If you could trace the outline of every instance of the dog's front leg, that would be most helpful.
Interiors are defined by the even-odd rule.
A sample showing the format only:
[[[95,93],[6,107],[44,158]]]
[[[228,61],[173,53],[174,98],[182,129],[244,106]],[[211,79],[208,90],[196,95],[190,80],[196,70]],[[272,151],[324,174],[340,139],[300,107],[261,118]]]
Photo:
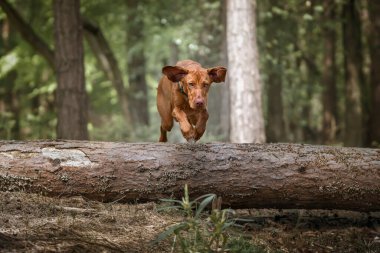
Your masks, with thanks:
[[[177,107],[175,107],[172,114],[173,116],[179,124],[180,126],[181,131],[185,139],[189,142],[194,142],[195,140],[195,131],[191,124],[190,124],[184,111],[183,111]]]
[[[196,141],[200,139],[203,135],[206,129],[206,124],[209,117],[207,110],[203,110],[198,116],[195,127],[195,139]]]

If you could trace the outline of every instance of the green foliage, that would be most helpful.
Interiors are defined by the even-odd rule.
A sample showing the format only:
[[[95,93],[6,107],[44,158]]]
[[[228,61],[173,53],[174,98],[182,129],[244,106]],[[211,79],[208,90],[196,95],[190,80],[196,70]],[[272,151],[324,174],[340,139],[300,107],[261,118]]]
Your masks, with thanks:
[[[262,247],[255,245],[251,244],[250,242],[245,239],[241,237],[237,237],[239,238],[232,238],[227,244],[227,246],[229,250],[228,252],[235,253],[265,253],[266,251]]]
[[[170,205],[158,209],[161,210],[179,210],[184,216],[184,221],[171,226],[157,236],[153,243],[158,243],[170,237],[173,237],[172,252],[181,252],[185,253],[196,252],[204,253],[215,252],[263,252],[261,251],[248,251],[257,248],[242,239],[234,239],[228,234],[228,229],[235,224],[236,219],[233,219],[234,211],[230,209],[219,210],[218,208],[212,209],[210,215],[204,216],[203,210],[214,201],[216,201],[216,194],[207,194],[190,201],[188,188],[185,184],[184,192],[184,196],[181,201],[173,199],[164,199],[160,200]]]
[[[15,68],[19,59],[17,56],[18,55],[14,52],[9,52],[1,58],[0,59],[0,78],[4,78],[9,72]]]
[[[13,119],[13,114],[7,112],[0,115],[0,133],[2,133],[2,138],[4,138],[11,139],[12,137],[11,129],[14,127],[16,122],[14,118]]]
[[[132,0],[81,0],[81,12],[84,17],[97,24],[102,30],[118,63],[128,93],[128,75],[134,71],[127,68],[127,61],[131,55],[142,50],[146,61],[145,77],[148,83],[148,99],[150,126],[134,126],[125,120],[119,105],[116,90],[100,67],[92,51],[85,41],[86,89],[89,95],[90,139],[95,140],[153,141],[158,139],[160,122],[155,104],[157,86],[163,65],[173,64],[180,59],[194,59],[206,66],[223,65],[225,20],[225,7],[223,1],[212,0],[204,1],[195,0],[161,1],[147,0],[137,1],[135,10],[128,7]],[[337,89],[338,133],[343,132],[344,100],[343,44],[341,40],[341,5],[346,1],[338,0],[330,1],[336,8],[336,20],[327,20],[324,16],[327,10],[321,2],[296,0],[284,1],[257,1],[257,36],[259,49],[265,118],[268,118],[268,108],[269,86],[273,84],[269,77],[276,76],[281,84],[285,127],[284,141],[295,142],[321,142],[318,138],[322,129],[322,114],[323,106],[322,95],[325,86],[323,82],[324,53],[323,32],[325,28],[335,29],[337,35],[336,44],[336,81]],[[14,27],[10,26],[5,13],[0,7],[0,115],[1,124],[0,139],[31,139],[54,138],[56,125],[55,90],[57,86],[53,69],[45,61],[19,34]],[[53,49],[54,40],[52,7],[50,1],[38,0],[28,1],[8,0],[17,11],[41,38]],[[214,115],[221,114],[219,94],[214,93],[209,102],[210,117],[206,133],[200,141],[220,141],[228,139],[228,135],[221,126],[218,117],[214,120]],[[139,22],[143,23],[143,30],[133,45],[127,45],[129,27]],[[369,67],[368,44],[363,50],[365,62],[363,68],[368,75]],[[367,27],[365,11],[363,8],[363,25]],[[364,34],[362,41],[366,41],[368,34]],[[341,141],[338,134],[336,142]]]

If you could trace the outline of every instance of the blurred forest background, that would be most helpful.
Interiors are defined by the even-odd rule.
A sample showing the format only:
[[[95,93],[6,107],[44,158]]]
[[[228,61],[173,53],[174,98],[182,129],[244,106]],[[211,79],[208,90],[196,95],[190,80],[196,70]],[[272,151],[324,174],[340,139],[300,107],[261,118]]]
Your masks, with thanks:
[[[287,1],[261,0],[256,5],[256,30],[259,56],[266,138],[268,142],[291,142],[356,146],[380,146],[380,0],[291,0]],[[85,88],[88,104],[86,108],[88,136],[89,140],[108,140],[138,142],[143,141],[157,141],[159,136],[159,118],[156,108],[156,88],[164,65],[174,65],[178,60],[192,59],[207,67],[228,66],[226,39],[226,1],[206,0],[169,0],[165,1],[145,0],[81,0],[79,7],[83,22]],[[49,0],[0,0],[0,139],[57,139],[57,80],[54,69],[54,35],[57,31],[53,20],[60,13]],[[229,140],[230,122],[229,91],[236,84],[228,82],[211,87],[209,97],[209,109],[210,117],[205,135],[201,142]],[[171,141],[178,141],[183,138],[178,132]],[[235,75],[228,71],[227,76]]]

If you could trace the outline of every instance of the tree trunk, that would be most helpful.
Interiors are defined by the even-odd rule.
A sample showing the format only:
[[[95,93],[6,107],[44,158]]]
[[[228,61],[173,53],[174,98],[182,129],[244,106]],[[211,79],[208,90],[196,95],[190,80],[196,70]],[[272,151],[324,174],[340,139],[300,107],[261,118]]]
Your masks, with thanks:
[[[323,112],[322,133],[323,143],[330,144],[334,142],[336,138],[337,122],[337,101],[336,78],[336,63],[335,59],[336,47],[335,40],[336,42],[336,34],[335,27],[331,24],[336,21],[335,10],[336,6],[334,1],[328,0],[324,0],[324,22],[326,22],[323,31],[324,43],[323,76],[323,82],[324,88],[323,95]]]
[[[20,122],[21,118],[20,97],[19,92],[15,87],[15,82],[17,78],[17,74],[18,74],[16,70],[12,70],[6,75],[5,76],[3,80],[0,79],[0,80],[5,82],[4,88],[6,89],[6,93],[7,93],[4,98],[4,102],[6,103],[7,107],[7,111],[11,113],[12,116],[10,120],[14,122],[9,130],[9,135],[10,134],[8,139],[18,140],[21,139],[21,129]]]
[[[364,86],[363,75],[361,68],[362,66],[362,57],[361,52],[362,48],[361,41],[361,34],[359,14],[356,8],[356,0],[347,0],[343,7],[343,44],[344,54],[345,76],[345,92],[346,98],[345,109],[346,107],[345,116],[345,123],[344,146],[362,146],[363,144],[364,129],[363,122],[363,111],[361,98],[362,98],[361,86]]]
[[[371,104],[370,141],[372,145],[380,146],[380,115],[379,111],[380,105],[380,73],[379,69],[380,65],[380,17],[380,2],[376,1],[368,0],[368,8],[370,19],[370,31],[371,33],[369,39],[370,54],[371,64],[370,74],[371,80],[371,93],[372,95],[371,100]]]
[[[304,102],[300,104],[302,104],[302,108],[300,120],[304,122],[302,125],[302,138],[298,140],[299,142],[314,143],[318,143],[318,132],[315,126],[313,126],[312,113],[312,103],[314,88],[316,82],[319,78],[320,74],[319,70],[314,60],[309,56],[304,53],[302,57],[302,61],[304,61],[306,67],[304,72],[305,88]]]
[[[55,63],[58,86],[56,96],[58,116],[57,129],[57,138],[62,139],[88,139],[87,123],[88,113],[87,94],[85,88],[85,82],[84,71],[82,23],[80,15],[80,0],[54,0],[53,5],[55,37]]]
[[[52,196],[66,196],[81,195],[87,198],[104,201],[153,201],[163,198],[181,196],[184,184],[188,184],[194,197],[209,193],[214,193],[222,197],[224,205],[236,208],[274,208],[341,209],[367,211],[380,211],[380,150],[374,149],[346,148],[292,144],[198,144],[194,145],[184,144],[171,145],[163,144],[137,144],[102,142],[68,141],[44,141],[28,142],[0,141],[0,191],[18,191],[35,192]]]
[[[258,68],[258,54],[256,41],[255,12],[256,2],[249,0],[227,0],[227,31],[228,63],[228,69],[229,73],[234,73],[229,75],[229,81],[231,85],[230,92],[230,98],[231,108],[230,112],[231,120],[231,125],[230,134],[231,142],[256,142],[260,143],[265,142],[264,122],[263,118],[261,96],[261,86]]]
[[[97,26],[93,24],[90,21],[86,20],[83,22],[84,32],[85,36],[101,68],[105,74],[107,78],[111,81],[116,91],[119,103],[125,120],[127,125],[129,125],[132,123],[127,94],[124,83],[122,75],[116,59],[108,43],[103,34],[102,30]]]
[[[145,76],[146,70],[146,66],[143,43],[144,33],[144,21],[139,6],[140,1],[130,0],[126,0],[128,17],[126,26],[127,32],[127,39],[126,44],[128,52],[127,61],[129,88],[129,98],[132,116],[133,121],[145,125],[149,125],[148,89]]]
[[[313,97],[316,92],[315,88],[321,78],[318,62],[314,54],[319,49],[312,45],[315,43],[309,34],[305,35],[301,35],[300,29],[294,29],[300,25],[297,23],[293,23],[293,38],[301,36],[307,39],[299,38],[295,42],[300,45],[301,53],[301,58],[296,59],[297,69],[301,68],[301,76],[298,88],[302,91],[298,93],[298,97],[294,96],[296,106],[300,106],[302,108],[298,121],[293,121],[294,126],[301,125],[299,139],[296,139],[296,142],[317,143],[318,139],[317,121],[313,120],[313,116],[316,112],[312,102]],[[317,5],[317,1],[311,1],[310,7],[305,10],[305,14],[312,16],[315,15],[313,10]],[[306,22],[301,27],[307,31],[313,31],[315,25],[311,22]],[[289,78],[288,82],[290,83],[294,81]],[[323,114],[320,110],[317,114]]]
[[[274,12],[270,18],[267,17],[265,21],[265,44],[266,52],[269,56],[265,62],[266,63],[267,77],[266,81],[267,93],[267,113],[266,136],[268,142],[282,142],[286,141],[285,125],[283,107],[284,107],[282,95],[283,95],[282,89],[283,85],[282,78],[284,76],[283,69],[283,60],[282,56],[284,53],[284,48],[277,45],[278,41],[282,41],[287,38],[281,37],[282,29],[277,29],[280,27],[283,28],[285,21],[282,16]],[[269,11],[275,6],[281,9],[284,8],[279,2],[273,0],[268,2],[268,6],[262,10]]]
[[[282,82],[281,75],[280,77],[277,69],[273,66],[275,68],[269,68],[268,79],[268,103],[267,126],[267,138],[269,142],[280,142],[285,141],[286,136],[285,133],[285,124],[283,116],[283,112],[282,89]],[[278,63],[279,66],[282,63]]]

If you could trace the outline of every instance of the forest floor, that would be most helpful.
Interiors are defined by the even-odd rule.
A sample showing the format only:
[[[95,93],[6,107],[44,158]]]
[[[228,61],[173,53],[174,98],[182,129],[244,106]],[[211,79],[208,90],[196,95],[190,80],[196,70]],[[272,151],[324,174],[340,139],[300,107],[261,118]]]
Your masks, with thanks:
[[[166,213],[157,212],[158,203],[136,204],[104,203],[86,200],[81,197],[63,198],[50,198],[35,194],[0,192],[0,252],[152,252],[171,252],[170,240],[153,246],[149,243],[167,227],[181,220],[180,214]],[[236,211],[238,217],[251,219],[249,223],[245,224],[242,229],[231,231],[234,235],[238,235],[261,247],[266,252],[380,252],[380,213],[364,213],[343,211],[299,210],[262,210],[250,209]]]

